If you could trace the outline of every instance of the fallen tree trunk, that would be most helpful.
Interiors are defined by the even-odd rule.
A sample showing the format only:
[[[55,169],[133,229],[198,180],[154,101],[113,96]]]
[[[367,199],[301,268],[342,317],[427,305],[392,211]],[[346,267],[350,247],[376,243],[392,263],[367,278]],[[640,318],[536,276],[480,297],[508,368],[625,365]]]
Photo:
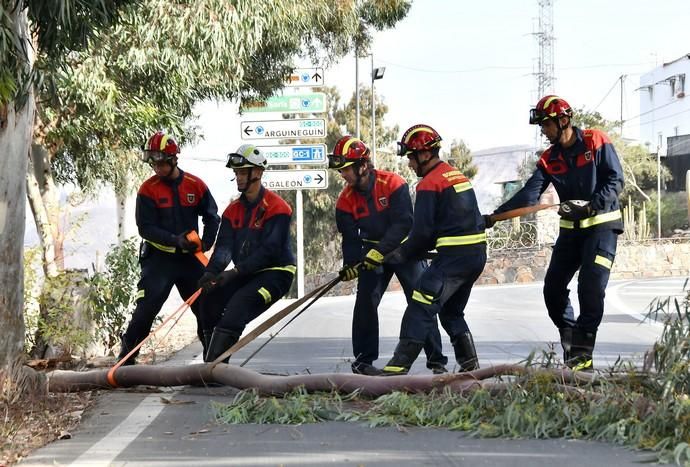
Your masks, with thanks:
[[[86,372],[64,371],[55,371],[48,373],[48,390],[52,392],[72,392],[119,387],[130,387],[139,385],[160,386],[199,385],[218,383],[239,389],[255,389],[264,395],[283,395],[301,386],[308,392],[336,391],[345,394],[357,391],[364,395],[375,397],[395,391],[419,393],[448,388],[453,392],[464,393],[483,388],[500,392],[505,384],[492,379],[499,376],[513,375],[519,377],[531,372],[543,372],[552,376],[555,382],[565,385],[592,382],[595,376],[565,369],[548,369],[532,370],[520,365],[499,365],[464,373],[455,373],[439,375],[413,375],[382,377],[340,373],[281,376],[277,375],[266,375],[233,365],[205,363],[178,367],[127,366],[119,368],[111,375],[115,385],[109,383],[108,373],[110,369],[94,370]]]

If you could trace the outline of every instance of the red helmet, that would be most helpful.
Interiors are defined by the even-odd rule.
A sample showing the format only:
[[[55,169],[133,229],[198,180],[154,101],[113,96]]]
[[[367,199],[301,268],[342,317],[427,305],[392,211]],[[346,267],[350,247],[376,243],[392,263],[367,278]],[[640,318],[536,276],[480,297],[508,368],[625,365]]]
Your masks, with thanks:
[[[542,97],[534,108],[530,110],[530,124],[539,124],[548,119],[556,119],[562,116],[571,117],[573,113],[572,109],[568,103],[563,99],[555,95],[548,95],[543,97]]]
[[[400,156],[406,156],[410,153],[422,151],[429,151],[436,148],[440,148],[441,136],[430,126],[423,124],[419,124],[413,126],[406,130],[398,144],[398,150],[397,154]]]
[[[156,131],[148,140],[143,149],[142,160],[145,162],[156,162],[169,160],[177,156],[180,152],[178,144],[173,137],[162,131]]]
[[[339,139],[336,143],[332,154],[328,154],[329,164],[329,168],[337,169],[339,170],[361,161],[368,161],[370,158],[370,150],[364,142],[350,135],[346,135]]]

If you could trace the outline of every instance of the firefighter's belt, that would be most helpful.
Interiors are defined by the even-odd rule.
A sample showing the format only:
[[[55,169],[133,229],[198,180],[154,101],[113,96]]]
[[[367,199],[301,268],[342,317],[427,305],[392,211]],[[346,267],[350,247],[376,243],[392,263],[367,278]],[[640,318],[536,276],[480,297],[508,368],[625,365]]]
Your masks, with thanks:
[[[437,239],[436,244],[436,248],[443,247],[459,246],[463,246],[477,244],[486,242],[486,233],[482,232],[482,233],[467,235],[457,236],[453,236],[441,237]]]
[[[189,253],[192,251],[186,250],[181,250],[174,246],[170,246],[164,245],[145,239],[143,240],[148,243],[155,248],[161,251],[168,253],[174,254],[178,252],[185,253]]]
[[[597,215],[577,221],[572,221],[561,219],[559,224],[561,228],[568,229],[579,229],[587,228],[604,223],[620,219],[622,218],[620,210],[618,210]]]

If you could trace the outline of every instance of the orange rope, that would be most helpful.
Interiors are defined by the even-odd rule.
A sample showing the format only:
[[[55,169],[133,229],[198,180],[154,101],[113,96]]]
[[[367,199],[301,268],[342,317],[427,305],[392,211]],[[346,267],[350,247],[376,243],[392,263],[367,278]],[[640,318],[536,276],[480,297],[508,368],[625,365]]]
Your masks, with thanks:
[[[115,371],[123,365],[125,361],[126,361],[140,349],[146,341],[147,341],[166,324],[178,314],[181,316],[186,310],[199,296],[202,292],[202,289],[200,288],[169,316],[154,330],[137,345],[124,357],[111,368],[107,374],[107,382],[113,387],[118,387],[115,377]]]

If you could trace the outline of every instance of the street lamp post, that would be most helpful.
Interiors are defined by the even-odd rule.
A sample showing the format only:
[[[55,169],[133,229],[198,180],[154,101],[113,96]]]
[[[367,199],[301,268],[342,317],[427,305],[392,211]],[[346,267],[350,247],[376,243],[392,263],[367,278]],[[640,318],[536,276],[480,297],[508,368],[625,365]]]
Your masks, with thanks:
[[[373,54],[369,54],[371,55],[371,122],[372,128],[371,135],[372,139],[371,143],[372,151],[372,157],[375,168],[376,166],[376,118],[375,116],[376,112],[375,89],[374,82],[379,79],[383,78],[385,71],[385,67],[375,68],[373,66]]]
[[[355,93],[355,105],[356,109],[355,124],[355,134],[356,138],[360,139],[360,113],[359,90],[359,49],[357,45],[355,48],[355,86],[356,84]]]

